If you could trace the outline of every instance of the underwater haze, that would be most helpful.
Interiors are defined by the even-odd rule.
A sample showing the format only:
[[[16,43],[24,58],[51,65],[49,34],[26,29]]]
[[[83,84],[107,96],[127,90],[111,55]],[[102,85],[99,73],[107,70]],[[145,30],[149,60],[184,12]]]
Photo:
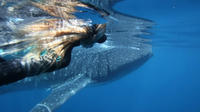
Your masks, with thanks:
[[[153,57],[137,70],[118,80],[92,87],[88,87],[82,90],[72,97],[55,112],[200,112],[200,38],[200,1],[198,0],[125,0],[115,5],[115,9],[120,12],[134,16],[152,20],[155,24],[151,30],[152,35],[146,36],[144,37],[152,39]],[[22,91],[18,92],[8,93],[0,96],[0,112],[27,112],[37,103],[49,93],[41,91]]]

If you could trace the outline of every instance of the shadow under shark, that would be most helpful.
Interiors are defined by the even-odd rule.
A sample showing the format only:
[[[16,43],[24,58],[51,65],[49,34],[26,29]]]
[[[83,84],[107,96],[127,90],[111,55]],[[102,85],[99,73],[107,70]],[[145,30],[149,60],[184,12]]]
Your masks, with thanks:
[[[69,66],[63,69],[50,73],[33,77],[28,78],[6,86],[0,87],[0,93],[3,94],[9,92],[23,90],[33,89],[50,88],[51,92],[49,96],[48,96],[35,106],[31,111],[34,112],[51,112],[53,111],[64,103],[72,96],[78,91],[83,88],[90,84],[100,83],[111,80],[116,79],[127,74],[132,71],[136,69],[148,60],[152,55],[152,47],[149,39],[144,39],[139,36],[148,34],[146,31],[153,25],[152,21],[147,20],[119,13],[111,8],[113,5],[122,0],[82,0],[82,2],[92,5],[96,9],[105,11],[108,15],[104,15],[105,20],[107,20],[107,38],[106,42],[99,44],[95,44],[92,48],[88,48],[78,47],[73,49],[71,62]]]

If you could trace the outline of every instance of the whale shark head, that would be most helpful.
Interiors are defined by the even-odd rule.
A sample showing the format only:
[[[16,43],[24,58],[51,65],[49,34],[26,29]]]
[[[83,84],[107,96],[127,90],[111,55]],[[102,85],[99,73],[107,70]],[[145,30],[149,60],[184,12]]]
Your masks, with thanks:
[[[152,56],[152,52],[151,45],[145,44],[138,46],[126,47],[118,45],[115,45],[111,42],[108,41],[102,44],[97,44],[91,48],[87,49],[81,48],[74,49],[73,57],[72,59],[72,63],[67,67],[65,72],[77,72],[74,74],[79,74],[83,73],[87,75],[87,77],[91,79],[92,81],[96,83],[108,81],[118,79],[123,76],[127,75],[129,72],[133,71],[139,67],[143,64]]]

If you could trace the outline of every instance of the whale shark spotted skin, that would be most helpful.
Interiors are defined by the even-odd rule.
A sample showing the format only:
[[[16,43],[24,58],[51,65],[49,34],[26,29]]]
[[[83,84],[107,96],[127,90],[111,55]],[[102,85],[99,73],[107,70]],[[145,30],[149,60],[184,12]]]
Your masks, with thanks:
[[[102,16],[107,22],[107,27],[106,31],[107,39],[104,43],[96,44],[92,48],[77,47],[73,49],[72,54],[72,58],[70,63],[67,67],[50,73],[42,74],[37,76],[26,78],[25,79],[12,84],[6,86],[0,87],[0,93],[3,94],[14,91],[34,89],[38,89],[47,88],[51,90],[51,93],[44,99],[33,107],[32,112],[51,112],[53,111],[63,104],[72,96],[78,91],[83,88],[90,84],[101,83],[107,81],[113,80],[121,77],[136,69],[148,60],[152,55],[152,46],[150,43],[151,40],[140,37],[140,35],[150,34],[146,32],[153,24],[153,22],[148,20],[127,15],[118,12],[113,10],[112,7],[113,5],[122,0],[81,0],[81,2],[92,5],[99,12],[103,11],[107,12]],[[0,22],[3,21],[3,17]]]

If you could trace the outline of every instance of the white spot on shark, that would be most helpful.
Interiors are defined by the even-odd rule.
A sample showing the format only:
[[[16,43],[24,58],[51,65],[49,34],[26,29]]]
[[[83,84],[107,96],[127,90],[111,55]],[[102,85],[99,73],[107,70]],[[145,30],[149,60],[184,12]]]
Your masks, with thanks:
[[[71,93],[74,95],[76,92],[73,90],[71,90]]]
[[[103,44],[99,44],[98,46],[105,49],[110,49],[114,47],[109,45],[105,43]]]
[[[131,47],[131,49],[138,50],[140,50],[140,48],[136,47]]]

